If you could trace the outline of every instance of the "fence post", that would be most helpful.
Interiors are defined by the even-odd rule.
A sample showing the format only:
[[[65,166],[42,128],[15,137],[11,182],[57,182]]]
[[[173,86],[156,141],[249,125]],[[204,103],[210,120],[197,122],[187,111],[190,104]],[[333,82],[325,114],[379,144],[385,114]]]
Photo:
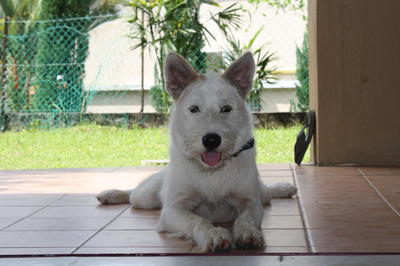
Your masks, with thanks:
[[[7,129],[5,109],[6,95],[6,82],[7,60],[7,40],[8,36],[9,18],[8,16],[5,16],[4,30],[4,34],[2,42],[2,51],[3,51],[1,60],[2,60],[1,81],[1,87],[0,108],[0,131],[3,132]]]
[[[144,45],[141,45],[141,106],[140,113],[143,113],[144,111],[144,93],[145,95],[144,86],[144,51],[145,53]],[[141,16],[142,24],[144,21],[144,11],[143,10]],[[144,35],[143,31],[141,34],[141,38],[143,39],[143,33]]]

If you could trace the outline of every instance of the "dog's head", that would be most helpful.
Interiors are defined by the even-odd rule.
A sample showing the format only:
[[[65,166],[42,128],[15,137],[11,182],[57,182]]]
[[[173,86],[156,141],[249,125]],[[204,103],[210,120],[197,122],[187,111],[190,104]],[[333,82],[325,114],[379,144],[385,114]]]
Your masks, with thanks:
[[[222,75],[216,74],[199,75],[187,61],[180,56],[174,53],[169,54],[165,66],[166,87],[168,92],[175,100],[170,123],[173,146],[186,156],[197,162],[206,169],[213,169],[218,168],[237,151],[252,137],[251,120],[250,114],[243,100],[252,87],[255,65],[252,54],[248,52],[232,64]]]

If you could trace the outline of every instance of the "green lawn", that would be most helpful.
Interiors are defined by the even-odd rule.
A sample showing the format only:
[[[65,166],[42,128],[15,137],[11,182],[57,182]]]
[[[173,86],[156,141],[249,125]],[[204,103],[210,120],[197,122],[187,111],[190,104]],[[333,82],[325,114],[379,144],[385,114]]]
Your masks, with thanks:
[[[10,131],[0,134],[0,169],[31,169],[109,167],[134,166],[140,166],[141,160],[168,159],[168,130],[164,128],[144,129],[127,129],[114,127],[93,125],[83,125],[70,128],[56,129],[48,131],[42,130],[27,130],[19,132]],[[293,162],[293,149],[296,136],[301,127],[297,127],[274,129],[259,129],[254,131],[257,145],[257,163],[270,163]],[[310,157],[306,154],[305,161]]]

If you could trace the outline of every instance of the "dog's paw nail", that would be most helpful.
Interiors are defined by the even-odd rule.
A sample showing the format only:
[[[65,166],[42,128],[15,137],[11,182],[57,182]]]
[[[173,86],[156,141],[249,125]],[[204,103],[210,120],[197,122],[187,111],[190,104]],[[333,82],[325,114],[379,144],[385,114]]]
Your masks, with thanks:
[[[202,250],[203,250],[207,252],[224,252],[231,249],[232,247],[232,238],[229,231],[227,229],[221,228],[214,228],[214,229],[203,232],[201,240],[198,243],[201,248],[203,246]]]
[[[217,251],[226,251],[231,249],[231,242],[227,240],[223,240],[216,248]]]
[[[264,241],[263,236],[260,230],[256,228],[242,227],[240,228],[236,228],[236,231],[234,228],[235,234],[235,243],[237,247],[245,249],[255,249],[260,248],[264,246]]]

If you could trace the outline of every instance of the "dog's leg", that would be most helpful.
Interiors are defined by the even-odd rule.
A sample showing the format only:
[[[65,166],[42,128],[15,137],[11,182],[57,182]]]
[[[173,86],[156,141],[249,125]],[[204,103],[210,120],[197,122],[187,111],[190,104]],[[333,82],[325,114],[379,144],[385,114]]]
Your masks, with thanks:
[[[96,196],[99,202],[104,205],[111,204],[124,204],[131,203],[133,207],[147,209],[153,209],[161,207],[161,202],[159,194],[165,174],[165,170],[163,170],[146,179],[134,189],[130,190],[118,190],[116,189],[103,191]]]
[[[289,198],[293,196],[297,193],[297,188],[293,185],[287,182],[280,182],[270,185],[268,185],[267,188],[269,190],[272,197],[273,198]]]
[[[293,185],[287,182],[281,182],[266,186],[264,183],[260,182],[261,188],[261,201],[263,205],[269,205],[272,198],[289,198],[296,194],[297,192],[297,188]]]
[[[140,185],[131,192],[129,197],[129,201],[132,206],[136,208],[147,209],[160,209],[161,207],[160,191],[162,186],[165,174],[165,169],[151,176],[147,179],[143,181]]]
[[[129,196],[132,191],[133,190],[123,190],[111,189],[113,190],[109,190],[103,191],[96,196],[97,199],[101,204],[106,205],[121,204],[125,204],[129,203]]]
[[[216,227],[207,219],[196,214],[189,209],[187,202],[184,204],[180,203],[164,206],[161,213],[160,230],[175,233],[183,233],[184,236],[193,240],[202,251],[207,252],[215,252],[229,250],[232,246],[232,238],[230,233],[227,229],[220,227]]]
[[[260,189],[261,203],[264,205],[269,205],[272,198],[271,192],[269,188],[262,182],[260,180],[261,191]]]
[[[261,224],[263,215],[263,209],[261,203],[259,202],[248,200],[245,204],[244,208],[237,218],[234,223],[233,229],[233,233],[234,241],[237,247],[246,248],[260,248],[264,246],[264,240],[263,235],[260,229]]]

